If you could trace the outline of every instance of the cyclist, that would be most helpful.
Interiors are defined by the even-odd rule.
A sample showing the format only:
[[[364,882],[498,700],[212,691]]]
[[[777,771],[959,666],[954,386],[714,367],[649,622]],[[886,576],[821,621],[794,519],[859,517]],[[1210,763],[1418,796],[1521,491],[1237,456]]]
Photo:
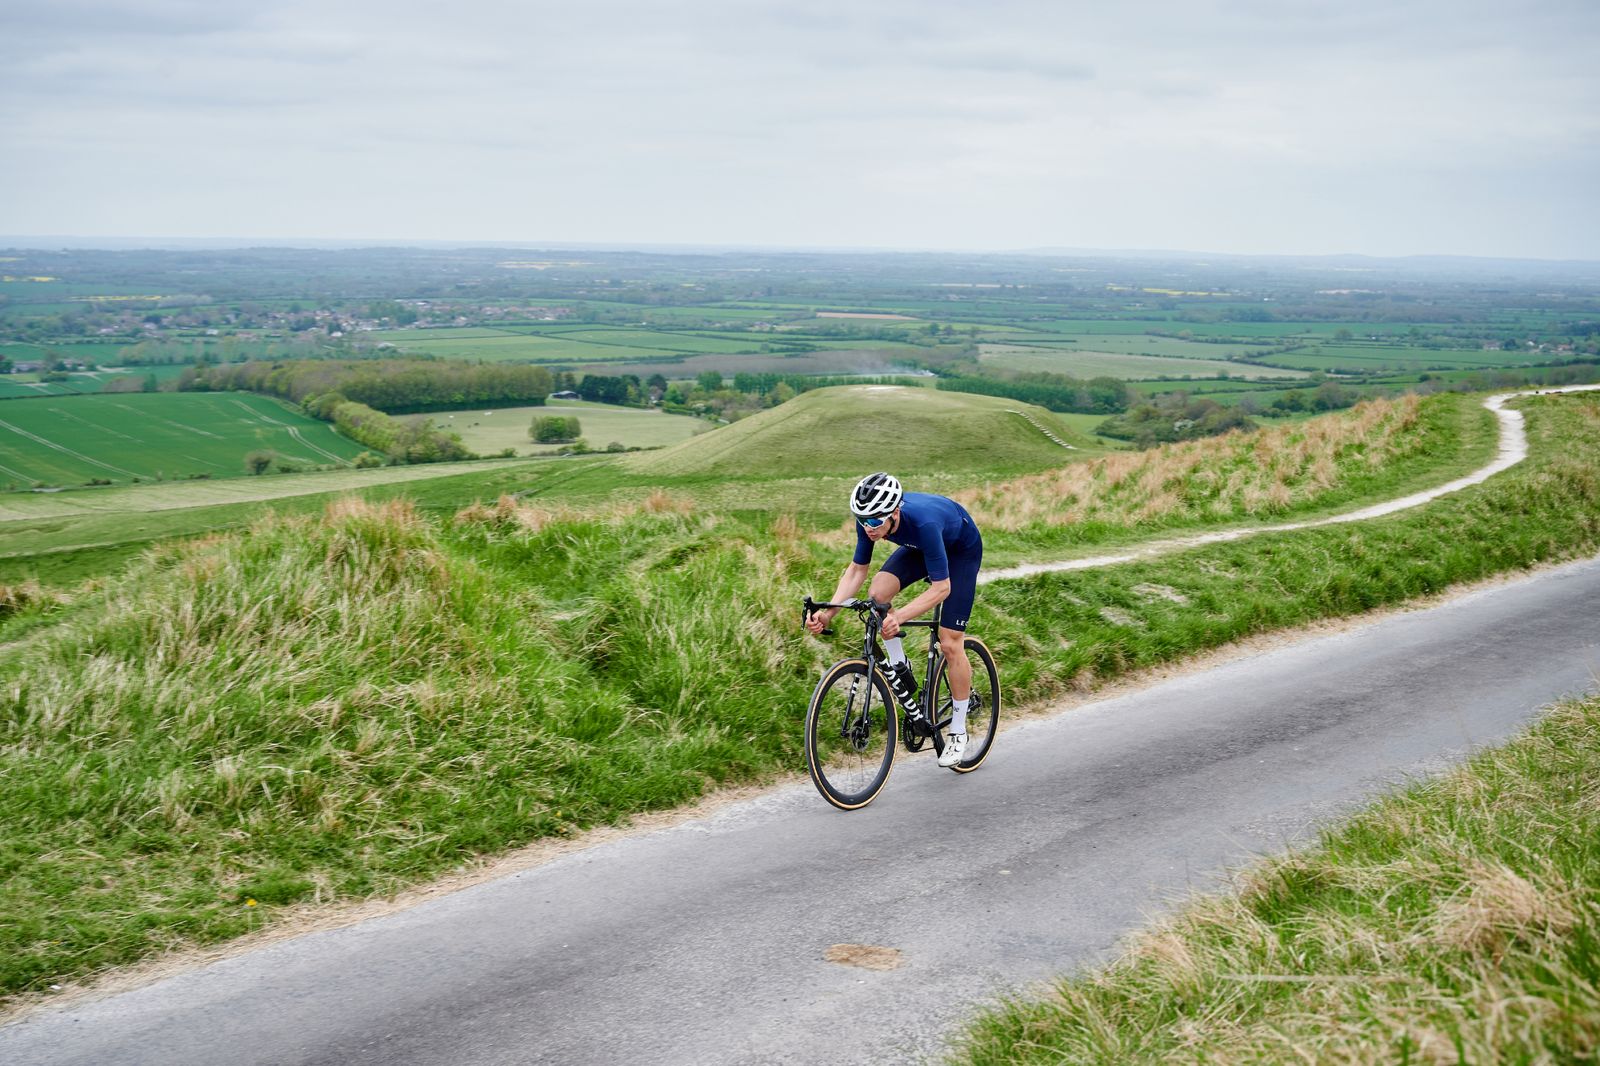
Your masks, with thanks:
[[[949,738],[937,763],[946,768],[961,761],[966,747],[966,719],[971,693],[971,666],[964,649],[964,633],[975,598],[976,580],[982,558],[982,540],[975,522],[961,505],[943,496],[903,492],[900,481],[884,471],[863,477],[851,493],[850,508],[856,520],[856,548],[831,600],[838,602],[856,594],[869,573],[869,564],[877,541],[887,539],[897,546],[871,581],[869,596],[878,603],[889,604],[903,588],[926,578],[930,586],[901,608],[889,610],[881,629],[890,663],[889,681],[896,697],[909,714],[917,715],[916,681],[899,633],[903,621],[920,616],[941,603],[945,603],[937,638],[945,658],[953,708]],[[815,612],[805,621],[808,631],[819,635],[840,609],[830,608]]]

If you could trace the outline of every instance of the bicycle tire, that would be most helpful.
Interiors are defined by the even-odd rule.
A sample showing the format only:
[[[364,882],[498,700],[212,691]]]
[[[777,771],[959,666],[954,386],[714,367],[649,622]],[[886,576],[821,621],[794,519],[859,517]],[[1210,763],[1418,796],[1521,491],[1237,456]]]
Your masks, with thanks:
[[[898,741],[896,708],[883,673],[873,669],[869,683],[867,662],[861,658],[837,662],[821,676],[808,707],[805,730],[805,749],[809,774],[822,797],[841,810],[856,810],[870,803],[888,781]],[[867,695],[875,690],[875,699]]]
[[[972,694],[974,698],[967,720],[968,747],[965,757],[950,769],[966,774],[978,768],[988,756],[997,729],[1001,703],[1001,696],[997,669],[992,655],[980,639],[969,635],[964,638],[966,653],[972,665]],[[946,657],[941,653],[936,666],[935,701],[936,720],[944,720],[950,712],[951,698],[946,669]]]

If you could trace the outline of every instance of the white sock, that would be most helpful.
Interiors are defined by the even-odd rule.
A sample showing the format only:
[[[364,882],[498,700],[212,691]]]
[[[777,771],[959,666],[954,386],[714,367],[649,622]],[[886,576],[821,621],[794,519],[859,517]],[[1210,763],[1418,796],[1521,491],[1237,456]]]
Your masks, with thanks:
[[[885,641],[884,643],[891,665],[906,662],[906,658],[903,646],[903,638],[896,637]]]
[[[966,730],[966,721],[971,697],[967,699],[953,700],[952,705],[953,713],[950,729],[951,734],[964,734]]]

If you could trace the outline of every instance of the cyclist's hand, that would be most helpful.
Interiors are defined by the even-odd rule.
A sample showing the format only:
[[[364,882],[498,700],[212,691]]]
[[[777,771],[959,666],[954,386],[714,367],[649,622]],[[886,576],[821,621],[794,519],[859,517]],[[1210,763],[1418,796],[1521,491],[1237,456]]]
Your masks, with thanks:
[[[831,620],[837,613],[837,609],[825,609],[811,614],[805,621],[805,628],[813,635],[820,636]]]
[[[886,614],[881,626],[881,634],[884,639],[892,639],[897,636],[901,628],[901,621],[896,611],[892,610]]]

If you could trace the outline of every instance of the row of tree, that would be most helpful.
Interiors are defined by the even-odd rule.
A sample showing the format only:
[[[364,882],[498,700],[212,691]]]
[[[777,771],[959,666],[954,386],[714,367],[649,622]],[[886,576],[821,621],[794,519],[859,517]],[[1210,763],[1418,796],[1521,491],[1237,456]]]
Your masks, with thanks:
[[[491,405],[543,405],[554,382],[550,370],[540,366],[411,359],[384,359],[376,360],[327,360],[253,361],[217,366],[198,366],[187,369],[178,377],[180,391],[252,391],[276,396],[299,403],[310,397],[335,393],[355,403],[391,414]]]
[[[395,418],[371,407],[351,400],[338,393],[328,393],[305,399],[303,406],[312,416],[331,422],[342,434],[384,455],[393,463],[423,463],[476,458],[456,434],[439,428],[428,418],[411,421]]]
[[[1064,375],[1045,372],[1031,372],[1004,378],[986,375],[964,374],[941,375],[938,383],[939,389],[1011,398],[1058,412],[1113,414],[1127,410],[1134,396],[1122,380],[1106,377],[1083,380]]]

